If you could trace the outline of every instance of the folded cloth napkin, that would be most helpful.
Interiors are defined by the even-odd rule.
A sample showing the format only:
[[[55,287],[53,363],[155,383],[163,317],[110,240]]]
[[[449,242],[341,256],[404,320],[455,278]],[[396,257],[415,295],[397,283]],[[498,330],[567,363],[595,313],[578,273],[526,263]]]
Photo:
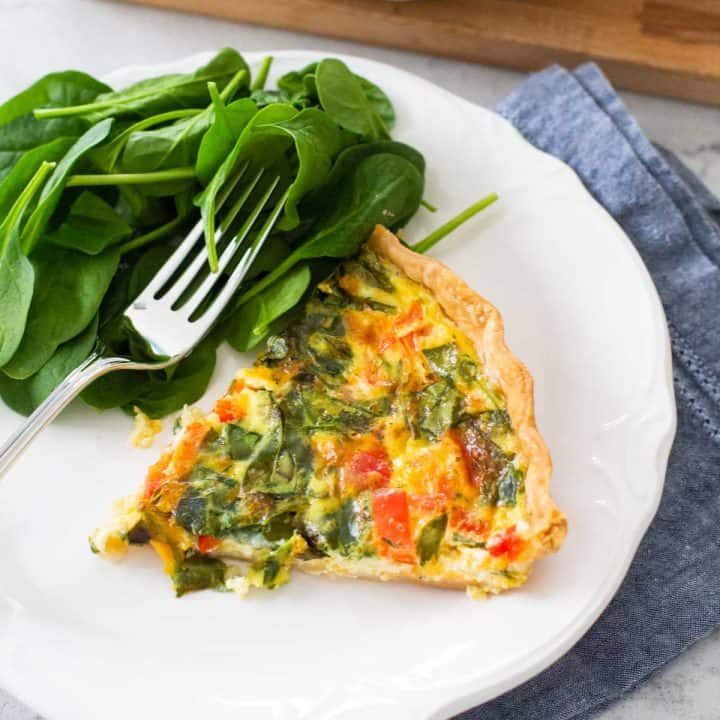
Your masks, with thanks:
[[[584,720],[597,714],[720,624],[720,203],[672,153],[651,144],[596,65],[588,64],[571,73],[556,67],[532,76],[500,105],[499,110],[532,144],[569,164],[596,199],[615,217],[634,243],[651,274],[664,305],[671,335],[678,416],[678,429],[667,472],[664,495],[657,514],[640,547],[624,583],[604,614],[570,652],[541,674],[503,696],[459,715],[455,720]]]

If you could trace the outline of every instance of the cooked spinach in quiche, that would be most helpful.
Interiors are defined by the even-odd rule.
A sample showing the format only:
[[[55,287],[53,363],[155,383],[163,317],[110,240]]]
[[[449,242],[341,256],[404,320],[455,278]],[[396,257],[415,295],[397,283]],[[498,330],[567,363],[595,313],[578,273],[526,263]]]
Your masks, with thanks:
[[[358,254],[320,283],[286,331],[271,338],[253,366],[239,371],[210,414],[186,410],[172,445],[149,470],[141,493],[124,502],[113,526],[95,534],[92,547],[105,553],[121,552],[128,544],[151,544],[162,558],[178,594],[206,587],[227,587],[242,591],[251,586],[273,588],[287,581],[293,566],[308,572],[387,580],[401,579],[494,593],[523,584],[535,559],[560,547],[567,523],[549,496],[550,456],[535,427],[531,376],[504,344],[502,320],[497,310],[440,263],[412,252],[380,226]]]

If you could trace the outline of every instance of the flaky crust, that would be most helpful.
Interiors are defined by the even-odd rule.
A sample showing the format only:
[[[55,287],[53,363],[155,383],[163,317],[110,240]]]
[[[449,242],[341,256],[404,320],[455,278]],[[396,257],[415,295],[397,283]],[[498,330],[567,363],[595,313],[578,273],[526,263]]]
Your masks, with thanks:
[[[550,497],[549,484],[552,467],[550,455],[537,430],[534,412],[533,380],[528,370],[511,352],[505,343],[502,316],[493,305],[475,292],[453,272],[439,261],[416,253],[406,247],[387,229],[377,225],[368,242],[368,246],[403,272],[411,279],[423,285],[431,292],[447,315],[473,342],[487,373],[497,381],[506,398],[507,410],[527,464],[525,483],[527,517],[538,555],[554,552],[560,547],[567,530],[567,521]]]

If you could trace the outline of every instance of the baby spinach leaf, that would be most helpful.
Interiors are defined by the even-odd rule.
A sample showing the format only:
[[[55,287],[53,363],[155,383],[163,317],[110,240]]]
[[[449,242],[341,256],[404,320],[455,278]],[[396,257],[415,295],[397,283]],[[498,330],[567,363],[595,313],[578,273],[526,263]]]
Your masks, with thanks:
[[[315,74],[318,64],[316,61],[297,71],[290,71],[277,80],[277,84],[278,88],[286,93],[290,96],[299,95],[307,92],[307,86],[305,80],[306,76]]]
[[[225,336],[229,343],[237,350],[241,352],[249,350],[256,346],[267,336],[270,324],[297,304],[305,293],[311,281],[311,274],[308,266],[304,265],[293,269],[247,303],[236,310],[225,324]]]
[[[65,220],[57,229],[45,235],[45,242],[93,255],[101,252],[132,234],[132,229],[112,207],[97,195],[85,190],[74,201]]]
[[[29,415],[40,405],[61,382],[64,378],[85,360],[93,349],[97,335],[98,319],[97,314],[86,329],[75,337],[59,346],[50,359],[32,376],[24,380],[15,380],[0,372],[0,395],[7,405],[22,415]]]
[[[115,168],[130,136],[134,133],[146,130],[152,127],[165,125],[176,120],[195,116],[203,112],[195,109],[179,109],[150,116],[133,123],[121,120],[114,123],[111,136],[108,142],[90,151],[88,158],[94,166],[106,173],[111,173]]]
[[[256,90],[251,93],[250,98],[258,108],[262,108],[268,105],[277,103],[292,104],[292,99],[290,95],[284,91],[280,90],[272,90],[263,89],[259,90]]]
[[[252,94],[260,106],[273,102],[289,102],[300,108],[310,107],[318,104],[317,84],[315,76],[319,63],[314,62],[298,71],[292,71],[281,77],[278,81],[278,91],[265,91],[268,97]],[[384,92],[376,85],[362,76],[352,73],[353,76],[363,91],[367,100],[384,122],[386,129],[391,130],[395,123],[395,113],[392,103]]]
[[[396,227],[409,219],[419,206],[424,186],[423,176],[412,163],[398,155],[380,153],[365,158],[359,162],[343,180],[337,199],[329,208],[326,215],[318,220],[308,238],[301,244],[276,268],[261,279],[238,300],[239,304],[247,301],[275,281],[302,260],[324,257],[346,257],[356,252],[377,223],[381,223],[391,227]]]
[[[112,90],[107,85],[82,72],[74,71],[61,72],[48,74],[0,106],[0,126],[12,120],[42,107],[64,107],[91,102],[100,94]]]
[[[268,237],[261,251],[249,270],[245,278],[246,282],[274,269],[279,263],[283,261],[290,251],[290,244],[284,235],[276,234]]]
[[[246,86],[249,81],[249,69],[245,61],[238,52],[230,48],[224,48],[208,64],[189,74],[174,74],[145,79],[119,91],[103,93],[97,96],[92,102],[62,109],[41,111],[36,114],[41,118],[62,117],[76,115],[84,116],[92,122],[97,122],[105,118],[121,115],[133,115],[148,116],[179,108],[204,108],[209,100],[207,83],[213,81],[222,89],[240,69],[246,71]]]
[[[28,313],[24,336],[11,360],[1,370],[14,379],[24,379],[34,374],[52,357],[58,346],[79,334],[89,323],[98,310],[103,297],[118,266],[119,257],[117,251],[109,250],[97,255],[90,255],[54,246],[43,246],[32,257],[36,280],[34,292]]]
[[[369,140],[376,140],[390,137],[383,121],[366,95],[360,83],[343,62],[337,59],[329,58],[321,61],[318,65],[315,75],[317,90],[321,106],[330,117],[341,126]]]
[[[426,166],[423,155],[416,149],[406,144],[391,140],[381,140],[376,142],[354,145],[347,148],[338,156],[328,180],[328,184],[337,183],[355,166],[363,159],[372,155],[381,154],[390,154],[402,157],[412,164],[420,174],[424,174]]]
[[[4,218],[12,205],[30,181],[43,162],[56,162],[62,158],[74,141],[72,138],[58,138],[25,152],[5,178],[0,183],[0,218]]]
[[[19,241],[19,234],[16,227],[4,234],[0,227],[0,366],[8,362],[20,345],[24,330],[33,292],[34,272],[32,265],[22,253]]]
[[[199,180],[205,185],[210,182],[214,174],[232,150],[239,136],[250,120],[259,111],[257,106],[250,98],[244,98],[226,106],[215,107],[215,114],[212,123],[202,139],[197,154],[196,169]]]
[[[423,177],[414,165],[399,155],[380,153],[364,158],[344,180],[336,201],[313,227],[310,237],[297,249],[303,258],[320,257],[343,257],[354,253],[375,225],[381,223],[393,228],[403,224],[413,215],[419,205],[424,185]]]
[[[315,217],[325,209],[336,201],[337,196],[345,183],[345,178],[352,174],[360,162],[373,155],[384,154],[393,154],[404,158],[414,165],[420,174],[424,176],[425,168],[425,160],[421,153],[410,146],[394,141],[377,141],[377,142],[357,144],[346,148],[338,155],[325,182],[321,187],[307,195],[303,200],[300,212],[304,216]]]
[[[78,137],[89,127],[86,120],[79,118],[58,119],[44,122],[37,120],[32,113],[34,109],[45,106],[58,107],[89,101],[110,88],[83,73],[72,71],[48,75],[0,106],[0,181],[5,177],[26,152],[60,137]]]
[[[128,291],[128,302],[138,296],[170,256],[174,248],[167,245],[161,245],[152,247],[142,254],[132,269],[129,280]]]
[[[132,266],[123,257],[120,262],[117,270],[100,306],[99,315],[99,324],[101,339],[105,343],[105,337],[103,337],[103,330],[117,319],[129,305],[128,285],[129,287],[130,275]],[[110,341],[109,348],[114,349],[114,343]]]
[[[134,398],[133,403],[152,418],[159,418],[181,409],[186,405],[196,402],[204,393],[214,370],[216,358],[215,342],[211,339],[206,339],[189,355],[178,364],[171,379],[166,379],[166,375],[160,371],[152,373],[139,394]]]
[[[201,111],[183,110],[176,110],[152,116],[134,124],[111,143],[113,147],[104,152],[100,150],[98,159],[106,167],[110,164],[115,165],[122,151],[122,169],[127,172],[148,172],[161,169],[195,164],[200,143],[214,119],[224,107],[223,97],[231,97],[242,84],[247,85],[247,69],[240,69],[226,85],[221,96],[218,92],[216,83],[211,81],[207,83],[212,102]],[[172,118],[175,122],[151,130],[150,128]]]
[[[163,169],[194,165],[200,143],[210,124],[212,117],[210,113],[204,111],[194,116],[182,119],[170,125],[155,129],[134,132],[128,136],[120,162],[121,172],[147,172]]]
[[[143,231],[157,226],[166,222],[175,215],[173,204],[162,198],[150,197],[139,192],[135,187],[128,185],[122,185],[118,187],[119,195],[116,210],[126,222],[138,231]]]
[[[74,119],[62,119],[47,121],[38,121],[31,114],[21,116],[0,127],[0,182],[4,179],[25,154],[36,148],[59,138],[76,138],[86,131],[88,124],[84,120]]]
[[[394,127],[396,119],[395,111],[392,103],[382,89],[367,79],[358,75],[354,76],[360,85],[368,101],[382,120],[387,130],[391,130]]]
[[[343,146],[343,140],[338,126],[329,118],[327,114],[316,108],[307,108],[288,120],[260,126],[257,132],[285,134],[293,140],[298,162],[297,174],[290,188],[284,211],[284,216],[278,224],[278,229],[291,230],[299,224],[297,205],[304,195],[323,184],[330,171],[332,162]]]
[[[36,245],[58,203],[69,174],[77,162],[92,148],[104,141],[109,134],[112,124],[112,120],[106,120],[92,127],[87,131],[75,142],[55,168],[52,174],[43,188],[36,207],[29,219],[23,231],[22,241],[25,252],[29,255]],[[87,317],[85,324],[90,321]]]
[[[116,371],[100,377],[81,393],[81,398],[89,405],[99,410],[104,410],[119,407],[131,410],[135,404],[134,400],[143,390],[148,382],[148,373],[135,371]]]
[[[35,272],[33,266],[22,252],[20,245],[20,226],[28,206],[41,186],[53,166],[49,163],[43,163],[14,203],[0,225],[0,367],[6,364],[14,354],[21,343],[33,295]]]

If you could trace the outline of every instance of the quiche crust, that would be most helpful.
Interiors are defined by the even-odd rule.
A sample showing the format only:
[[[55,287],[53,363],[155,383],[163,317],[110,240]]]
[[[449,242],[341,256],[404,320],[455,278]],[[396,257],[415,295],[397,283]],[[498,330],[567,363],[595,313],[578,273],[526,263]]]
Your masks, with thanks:
[[[535,559],[558,550],[567,532],[567,521],[550,496],[549,487],[552,465],[550,454],[537,429],[534,411],[533,379],[525,365],[514,356],[505,343],[503,321],[500,312],[487,300],[474,291],[450,269],[437,260],[416,253],[404,246],[392,232],[378,224],[367,242],[368,247],[416,282],[424,286],[436,299],[445,313],[473,343],[487,374],[497,382],[505,395],[507,410],[527,464],[525,487],[526,518],[534,551],[524,564],[528,571]],[[424,569],[396,563],[368,562],[335,558],[296,560],[297,566],[304,571],[379,580],[402,579],[453,588],[476,586],[492,593],[505,589],[503,579],[479,569],[441,567]]]

